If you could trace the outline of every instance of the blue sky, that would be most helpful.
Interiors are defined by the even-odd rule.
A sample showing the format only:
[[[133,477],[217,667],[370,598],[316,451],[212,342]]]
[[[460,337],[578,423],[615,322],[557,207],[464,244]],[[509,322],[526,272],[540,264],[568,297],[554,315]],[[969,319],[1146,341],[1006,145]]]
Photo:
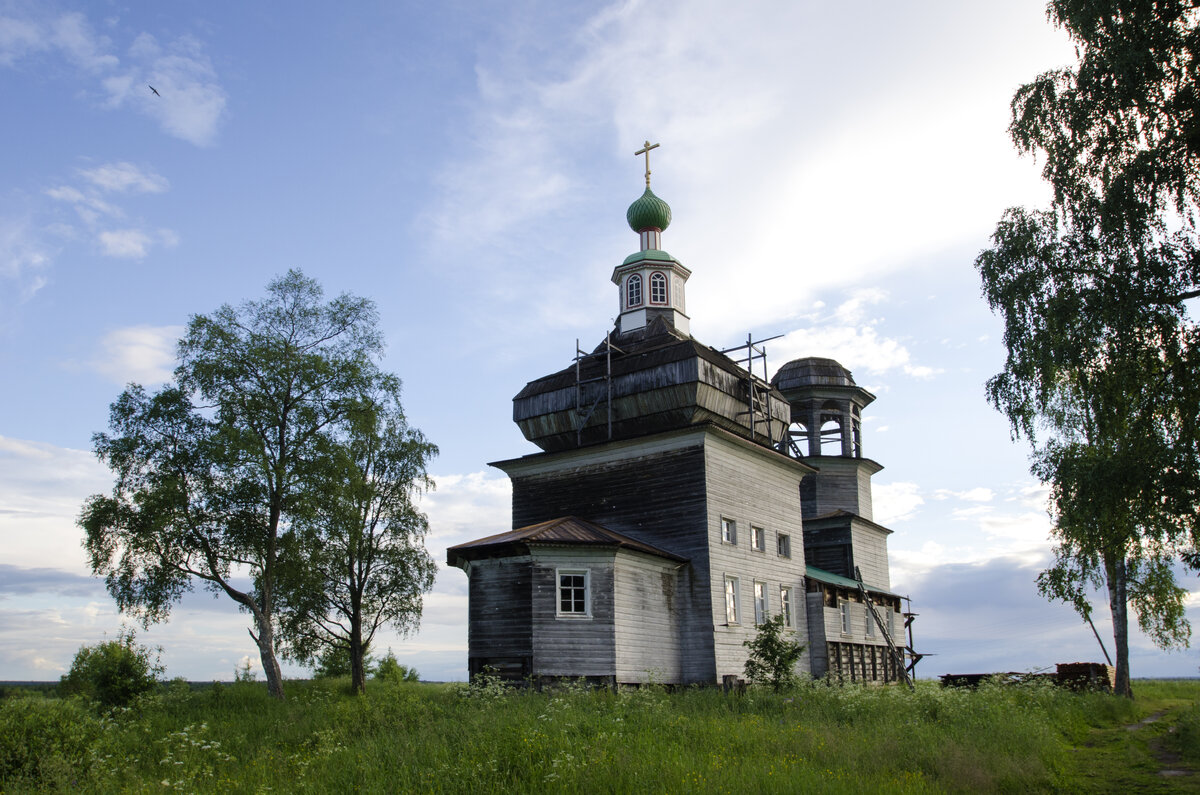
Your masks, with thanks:
[[[1068,609],[1039,599],[1032,582],[1049,557],[1044,490],[1028,476],[1025,445],[1011,443],[1004,419],[985,404],[982,385],[1003,363],[999,324],[983,303],[972,263],[1005,207],[1045,201],[1035,162],[1017,157],[1005,135],[1009,99],[1017,85],[1074,57],[1066,38],[1047,23],[1040,0],[1001,3],[822,3],[620,2],[269,4],[0,2],[0,364],[7,376],[0,392],[0,679],[56,679],[80,645],[112,636],[122,623],[100,581],[89,576],[74,519],[85,496],[110,488],[108,473],[90,454],[90,436],[106,427],[108,406],[129,380],[153,386],[170,376],[174,342],[191,315],[260,296],[269,280],[293,267],[319,280],[330,295],[346,291],[376,300],[389,345],[385,366],[403,377],[409,419],[439,445],[428,546],[439,561],[450,544],[508,529],[508,481],[486,463],[535,451],[511,422],[511,398],[526,382],[569,364],[576,338],[593,345],[610,327],[618,305],[610,271],[638,246],[623,211],[643,190],[640,143],[653,139],[654,189],[675,211],[662,245],[694,272],[687,288],[693,335],[720,349],[754,336],[787,335],[767,346],[772,368],[798,356],[834,356],[879,397],[864,419],[865,452],[887,467],[876,478],[876,518],[889,526],[893,585],[912,597],[924,676],[950,671],[1027,670],[1100,655],[1090,631]],[[233,603],[197,592],[142,638],[161,647],[169,675],[225,679],[255,648]],[[465,676],[466,575],[441,571],[418,635],[380,640],[429,679]],[[1163,654],[1138,635],[1133,640],[1134,675],[1196,675],[1196,651]],[[1200,585],[1191,577],[1190,617],[1200,620]]]

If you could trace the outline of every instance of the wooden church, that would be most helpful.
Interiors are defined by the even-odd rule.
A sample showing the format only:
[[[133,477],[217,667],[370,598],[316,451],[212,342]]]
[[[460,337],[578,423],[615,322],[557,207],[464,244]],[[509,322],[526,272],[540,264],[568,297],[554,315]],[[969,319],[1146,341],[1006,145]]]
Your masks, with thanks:
[[[671,221],[671,208],[651,191],[647,161],[645,193],[628,208],[627,219],[641,245],[612,272],[621,310],[614,329],[592,352],[579,351],[572,366],[528,383],[514,399],[514,421],[541,452],[495,463],[512,480],[512,530],[449,548],[447,562],[464,570],[469,580],[469,673],[491,667],[507,678],[580,677],[607,683],[716,683],[741,674],[756,625],[778,614],[807,651],[800,667],[815,677],[830,675],[852,680],[889,681],[904,676],[901,599],[890,590],[886,529],[872,520],[871,477],[882,467],[862,454],[861,411],[875,397],[855,383],[849,371],[830,359],[806,358],[786,363],[768,383],[761,349],[749,340],[739,361],[692,338],[684,293],[690,271],[662,248],[661,237]],[[753,375],[757,354],[763,359],[764,377]]]

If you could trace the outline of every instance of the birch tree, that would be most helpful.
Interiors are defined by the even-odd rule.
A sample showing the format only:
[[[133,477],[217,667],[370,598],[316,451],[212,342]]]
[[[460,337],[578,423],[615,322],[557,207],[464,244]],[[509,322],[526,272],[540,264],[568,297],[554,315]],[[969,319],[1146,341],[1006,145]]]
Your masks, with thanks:
[[[317,475],[332,486],[323,491],[324,499],[299,521],[290,542],[296,547],[296,571],[290,572],[280,598],[289,656],[306,663],[333,655],[349,658],[352,687],[362,693],[367,679],[364,658],[379,629],[388,625],[404,634],[418,627],[423,607],[422,596],[432,587],[437,567],[423,545],[429,522],[416,503],[417,497],[434,486],[425,469],[438,449],[407,423],[400,401],[399,382],[387,377],[372,394],[362,396],[341,425],[326,436],[325,469]]]
[[[110,408],[110,432],[94,435],[94,452],[117,476],[112,494],[92,496],[84,505],[80,519],[93,573],[102,575],[120,610],[138,616],[144,624],[167,619],[172,605],[197,583],[229,598],[251,616],[250,635],[257,645],[270,694],[282,699],[283,685],[277,655],[277,594],[281,576],[293,563],[287,560],[294,518],[310,514],[329,486],[320,476],[324,466],[320,456],[328,431],[345,420],[357,397],[371,390],[381,377],[375,364],[383,349],[372,302],[346,294],[325,303],[320,285],[295,270],[267,286],[267,298],[193,317],[180,343],[174,381],[153,394],[132,383]]]
[[[1196,224],[1200,178],[1200,31],[1196,7],[1180,0],[1054,0],[1047,10],[1051,20],[1065,29],[1077,45],[1078,64],[1042,74],[1014,94],[1010,132],[1019,150],[1039,158],[1054,198],[1048,210],[1009,209],[976,262],[990,306],[1003,317],[1008,354],[1004,371],[988,382],[988,399],[1009,418],[1015,436],[1027,438],[1033,449],[1033,472],[1050,485],[1056,561],[1038,580],[1043,594],[1070,602],[1083,616],[1089,616],[1088,587],[1105,587],[1113,619],[1119,691],[1131,696],[1128,647],[1128,608],[1154,641],[1164,647],[1187,645],[1190,634],[1174,572],[1177,565],[1198,567],[1196,502],[1200,501],[1200,339],[1187,303],[1200,295],[1200,256]]]

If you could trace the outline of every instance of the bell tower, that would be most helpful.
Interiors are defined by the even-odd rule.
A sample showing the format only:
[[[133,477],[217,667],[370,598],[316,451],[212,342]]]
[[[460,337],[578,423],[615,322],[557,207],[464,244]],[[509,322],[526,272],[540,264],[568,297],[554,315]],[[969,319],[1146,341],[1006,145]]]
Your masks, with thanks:
[[[884,467],[863,455],[862,412],[876,397],[856,384],[850,372],[839,363],[829,358],[810,357],[791,361],[780,368],[771,382],[790,403],[792,424],[787,452],[819,470],[802,478],[800,489],[806,561],[820,569],[852,579],[858,567],[867,581],[885,586],[890,582],[885,538],[892,532],[873,521],[871,478]]]

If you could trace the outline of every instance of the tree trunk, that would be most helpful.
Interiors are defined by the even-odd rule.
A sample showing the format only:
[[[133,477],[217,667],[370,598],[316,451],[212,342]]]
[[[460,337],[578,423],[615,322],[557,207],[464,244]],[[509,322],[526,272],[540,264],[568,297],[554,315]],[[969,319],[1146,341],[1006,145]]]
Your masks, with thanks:
[[[256,622],[259,632],[257,636],[252,635],[259,648],[261,660],[270,696],[282,700],[284,699],[281,669],[275,655],[273,637],[274,631],[272,623],[268,615],[256,615]]]
[[[1116,554],[1106,561],[1110,608],[1112,617],[1116,656],[1116,672],[1115,693],[1129,698],[1133,698],[1129,668],[1128,622],[1126,562],[1122,554]]]
[[[355,616],[351,622],[350,645],[352,688],[360,694],[365,692],[365,675],[364,650],[361,635],[361,623]]]

